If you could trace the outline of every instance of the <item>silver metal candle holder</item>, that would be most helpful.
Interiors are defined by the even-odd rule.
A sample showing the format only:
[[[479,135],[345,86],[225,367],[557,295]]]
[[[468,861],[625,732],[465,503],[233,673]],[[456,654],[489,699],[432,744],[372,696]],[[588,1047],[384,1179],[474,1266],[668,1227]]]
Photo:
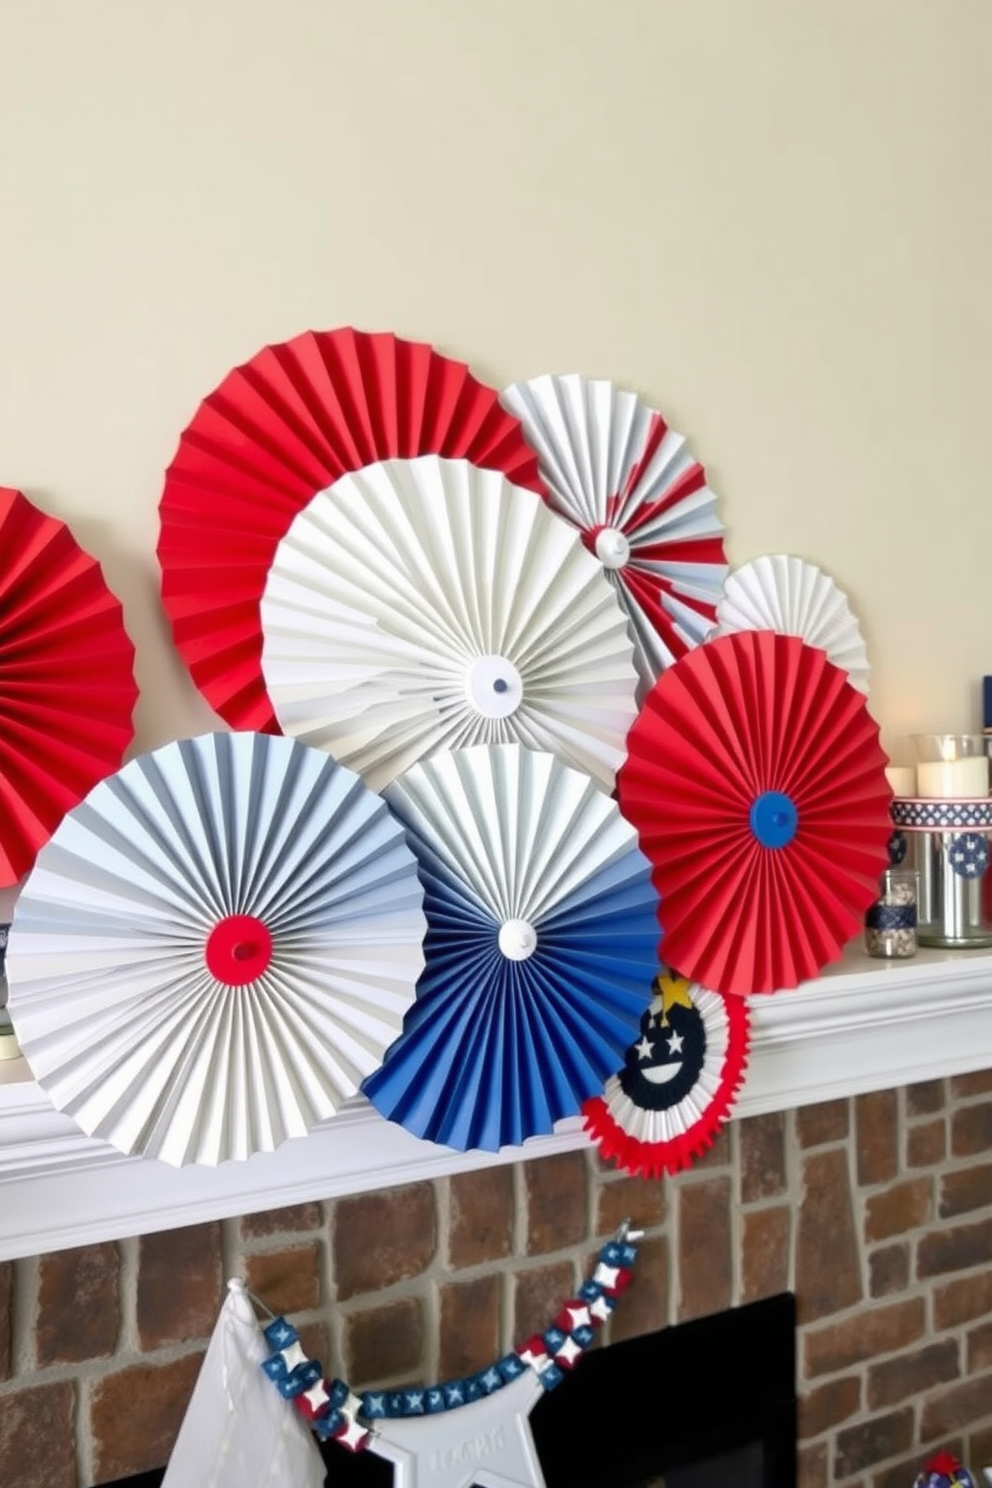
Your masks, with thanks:
[[[992,798],[895,799],[891,807],[892,822],[898,831],[906,836],[906,864],[915,868],[919,877],[918,938],[920,945],[967,949],[992,946],[992,876],[989,872],[989,834],[992,830]]]

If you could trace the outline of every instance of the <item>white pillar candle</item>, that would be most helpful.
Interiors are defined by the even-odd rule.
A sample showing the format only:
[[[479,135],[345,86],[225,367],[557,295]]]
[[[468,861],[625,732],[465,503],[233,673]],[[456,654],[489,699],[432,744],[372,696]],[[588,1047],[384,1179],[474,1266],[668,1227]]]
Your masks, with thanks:
[[[888,783],[895,796],[902,798],[912,798],[916,795],[917,785],[916,767],[912,766],[891,766],[886,768],[885,772]]]
[[[988,758],[983,755],[970,755],[955,760],[920,763],[917,767],[917,791],[920,798],[971,798],[987,796],[989,791]]]

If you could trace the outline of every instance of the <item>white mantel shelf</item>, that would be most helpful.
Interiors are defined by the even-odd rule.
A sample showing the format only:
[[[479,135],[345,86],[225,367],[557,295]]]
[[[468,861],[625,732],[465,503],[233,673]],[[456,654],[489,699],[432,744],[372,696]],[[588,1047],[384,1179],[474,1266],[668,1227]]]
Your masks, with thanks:
[[[329,1198],[587,1146],[578,1117],[561,1124],[555,1134],[497,1154],[461,1153],[423,1142],[382,1119],[361,1098],[348,1103],[333,1120],[271,1153],[216,1168],[173,1169],[158,1161],[122,1156],[106,1144],[83,1135],[69,1118],[56,1111],[32,1078],[24,1059],[0,1062],[0,1260],[145,1233],[311,1200]],[[840,965],[796,990],[751,1000],[752,1039],[749,1069],[734,1114],[748,1116],[992,1066],[992,953],[925,950],[906,963],[873,961],[851,948]]]

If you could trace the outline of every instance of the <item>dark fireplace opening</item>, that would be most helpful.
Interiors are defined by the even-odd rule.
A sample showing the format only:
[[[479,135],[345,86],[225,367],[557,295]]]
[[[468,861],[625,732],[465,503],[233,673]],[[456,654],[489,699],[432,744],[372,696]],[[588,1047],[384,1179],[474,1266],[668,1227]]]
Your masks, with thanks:
[[[547,1488],[796,1488],[795,1299],[790,1293],[590,1351],[558,1387],[539,1400],[530,1420]],[[370,1453],[351,1454],[331,1442],[322,1448],[328,1467],[327,1485],[339,1488],[392,1488],[392,1465]],[[132,1488],[151,1488],[162,1480],[160,1472],[129,1480]]]

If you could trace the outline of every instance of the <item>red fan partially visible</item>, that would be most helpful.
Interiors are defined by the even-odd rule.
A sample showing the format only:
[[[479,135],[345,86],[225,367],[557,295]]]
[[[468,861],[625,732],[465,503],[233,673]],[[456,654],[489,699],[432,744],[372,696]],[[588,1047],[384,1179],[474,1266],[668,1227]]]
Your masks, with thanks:
[[[628,738],[629,757],[617,780],[623,814],[637,827],[661,897],[662,949],[666,962],[709,989],[744,995],[793,987],[838,958],[845,943],[857,933],[887,861],[890,791],[884,773],[887,758],[863,697],[821,651],[791,636],[755,631],[731,634],[691,651],[660,676]]]
[[[62,818],[103,777],[117,769],[133,734],[131,715],[138,695],[133,673],[134,649],[124,629],[120,603],[108,590],[98,562],[80,548],[65,523],[39,512],[20,492],[0,486],[0,824],[0,887],[16,885]]]
[[[345,328],[307,333],[266,348],[234,370],[207,396],[183,434],[167,474],[160,506],[161,532],[157,550],[163,576],[162,594],[178,648],[198,687],[217,712],[234,727],[279,733],[262,677],[259,603],[275,551],[297,513],[340,476],[385,459],[435,454],[500,471],[513,483],[543,494],[536,457],[524,441],[519,421],[502,408],[496,391],[478,382],[463,363],[445,357],[426,344]]]

